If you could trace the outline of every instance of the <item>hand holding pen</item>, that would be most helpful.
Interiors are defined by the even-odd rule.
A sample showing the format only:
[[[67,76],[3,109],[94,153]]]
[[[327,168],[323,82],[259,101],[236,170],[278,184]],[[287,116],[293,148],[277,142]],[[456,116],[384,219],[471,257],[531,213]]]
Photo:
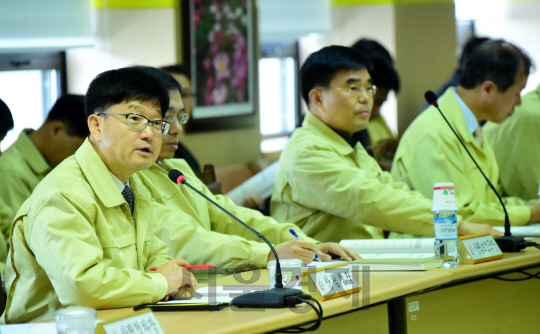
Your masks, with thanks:
[[[297,233],[293,230],[295,229],[289,228],[289,232],[298,240],[301,240]],[[320,262],[322,262],[320,258],[316,252],[315,254],[315,259]]]

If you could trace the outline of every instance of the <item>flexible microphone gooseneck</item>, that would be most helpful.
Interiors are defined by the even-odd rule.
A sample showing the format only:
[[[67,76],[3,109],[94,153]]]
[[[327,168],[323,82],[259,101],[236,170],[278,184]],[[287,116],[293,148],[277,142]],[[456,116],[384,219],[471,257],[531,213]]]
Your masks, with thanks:
[[[424,96],[427,102],[437,108],[437,109],[472,160],[484,178],[499,200],[504,211],[505,216],[504,227],[505,229],[504,236],[495,238],[498,245],[502,252],[518,252],[527,247],[527,243],[523,237],[514,237],[511,235],[510,228],[511,227],[507,210],[501,196],[487,177],[465,145],[457,133],[451,125],[439,107],[436,94],[432,91],[427,91]]]
[[[239,296],[232,299],[231,304],[235,306],[242,307],[277,308],[293,306],[300,303],[297,298],[289,298],[303,295],[302,291],[298,289],[283,288],[282,275],[280,263],[277,253],[272,245],[263,235],[252,228],[233,215],[225,209],[192,186],[187,181],[183,173],[173,168],[168,175],[171,181],[175,183],[187,186],[217,207],[249,230],[265,242],[270,248],[276,260],[275,289],[256,291]]]

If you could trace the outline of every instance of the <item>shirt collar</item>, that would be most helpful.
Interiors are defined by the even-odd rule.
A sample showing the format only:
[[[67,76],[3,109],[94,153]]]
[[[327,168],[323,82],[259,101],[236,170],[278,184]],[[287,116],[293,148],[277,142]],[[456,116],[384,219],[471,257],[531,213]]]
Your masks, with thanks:
[[[330,128],[343,138],[353,149],[359,140],[353,136],[350,135],[343,131],[330,127]]]
[[[471,110],[460,97],[460,96],[456,93],[454,88],[452,88],[452,91],[462,111],[466,121],[469,132],[473,133],[479,126],[479,123],[476,117]]]
[[[127,186],[129,187],[129,178],[125,184],[111,172],[111,174],[115,183],[117,187],[120,191],[121,193],[124,189],[126,185]]]

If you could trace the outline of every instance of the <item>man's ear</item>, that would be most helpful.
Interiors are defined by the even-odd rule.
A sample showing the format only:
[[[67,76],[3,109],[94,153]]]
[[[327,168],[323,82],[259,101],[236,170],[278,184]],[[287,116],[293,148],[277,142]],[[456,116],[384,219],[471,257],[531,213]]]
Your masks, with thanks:
[[[53,121],[50,128],[53,137],[54,137],[63,132],[65,132],[67,131],[67,127],[65,123],[61,121]]]
[[[92,137],[98,142],[100,142],[102,138],[101,129],[103,120],[104,120],[102,116],[100,116],[97,114],[93,114],[89,116],[87,121],[88,123],[89,130]]]
[[[319,88],[314,88],[310,90],[309,95],[310,103],[312,106],[316,106],[319,109],[321,109],[323,105],[323,101],[324,97],[323,94],[323,90]]]
[[[480,91],[483,98],[488,98],[498,91],[498,87],[497,86],[493,81],[489,80],[485,80],[480,86]]]

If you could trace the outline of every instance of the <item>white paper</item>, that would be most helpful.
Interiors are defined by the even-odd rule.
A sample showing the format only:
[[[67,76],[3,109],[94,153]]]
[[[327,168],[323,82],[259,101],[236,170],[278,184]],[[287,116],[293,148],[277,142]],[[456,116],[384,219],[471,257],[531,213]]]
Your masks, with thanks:
[[[540,236],[540,224],[531,224],[533,225],[519,226],[511,226],[511,233],[513,236],[530,237],[536,237]],[[499,231],[504,233],[504,226],[494,226],[493,228]]]
[[[349,248],[360,254],[398,253],[430,253],[432,257],[434,250],[434,238],[420,238],[418,239],[359,239],[343,240],[339,243],[341,246]]]
[[[0,325],[0,334],[57,334],[56,322],[44,322],[42,323],[30,323],[20,324]],[[95,323],[96,325],[103,320],[96,320]]]
[[[246,181],[225,195],[230,198],[238,205],[242,205],[244,198],[250,195],[252,195],[259,199],[265,199],[271,196],[277,173],[278,161],[276,161],[269,166]]]

